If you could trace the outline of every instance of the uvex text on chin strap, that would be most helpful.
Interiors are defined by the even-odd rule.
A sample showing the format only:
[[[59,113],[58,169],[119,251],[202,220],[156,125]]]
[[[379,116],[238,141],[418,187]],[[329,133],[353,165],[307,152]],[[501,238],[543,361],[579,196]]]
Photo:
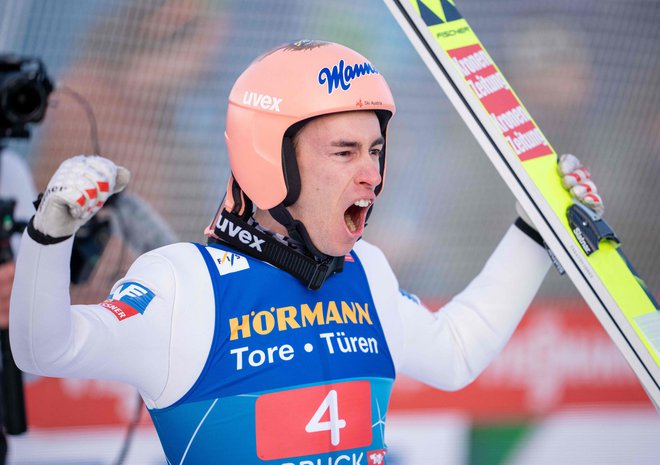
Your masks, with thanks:
[[[271,264],[276,267],[287,272],[304,283],[311,290],[318,290],[330,275],[343,271],[344,257],[333,257],[329,256],[323,259],[316,259],[279,241],[275,238],[261,231],[235,214],[223,209],[214,227],[215,236],[222,242],[229,244],[240,252]],[[217,242],[214,238],[210,238],[208,242]]]

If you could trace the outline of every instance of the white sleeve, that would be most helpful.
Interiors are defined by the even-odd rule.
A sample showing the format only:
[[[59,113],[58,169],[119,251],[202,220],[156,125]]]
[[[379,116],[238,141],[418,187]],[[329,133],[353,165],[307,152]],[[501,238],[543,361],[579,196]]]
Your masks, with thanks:
[[[154,252],[141,256],[132,266],[125,277],[118,284],[128,281],[135,282],[152,291],[155,295],[142,314],[121,320],[110,310],[99,305],[70,305],[69,288],[69,268],[72,238],[61,243],[45,246],[38,244],[26,232],[21,241],[10,305],[10,333],[12,349],[17,365],[24,371],[47,376],[110,379],[126,382],[137,387],[145,397],[155,399],[162,393],[168,380],[170,336],[176,287],[174,273],[167,259]]]
[[[545,250],[513,225],[508,231],[478,276],[459,294],[437,312],[431,312],[413,298],[397,292],[393,304],[388,304],[387,296],[392,299],[392,278],[385,279],[386,287],[381,284],[384,266],[371,266],[371,271],[366,267],[374,298],[384,306],[381,319],[388,343],[398,371],[440,389],[451,390],[459,389],[473,381],[500,352],[511,336],[539,288],[551,263]]]

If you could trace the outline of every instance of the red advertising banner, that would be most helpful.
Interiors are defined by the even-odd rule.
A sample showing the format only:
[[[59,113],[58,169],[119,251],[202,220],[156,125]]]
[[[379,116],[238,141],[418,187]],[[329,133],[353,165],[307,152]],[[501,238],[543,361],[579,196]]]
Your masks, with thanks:
[[[470,386],[455,392],[442,392],[411,379],[402,377],[398,378],[390,405],[391,410],[416,410],[439,409],[461,411],[477,419],[503,420],[544,415],[568,407],[583,406],[634,407],[647,406],[652,410],[652,405],[632,370],[595,317],[580,300],[535,305],[524,318],[504,350],[486,370]]]

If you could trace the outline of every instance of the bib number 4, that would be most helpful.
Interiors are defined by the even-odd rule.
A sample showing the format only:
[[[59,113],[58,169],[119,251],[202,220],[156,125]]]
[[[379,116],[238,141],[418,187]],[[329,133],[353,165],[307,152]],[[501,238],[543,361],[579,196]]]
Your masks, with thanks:
[[[257,453],[261,460],[272,460],[316,454],[321,454],[370,446],[372,441],[371,389],[369,381],[352,381],[330,385],[316,386],[262,395],[256,401],[255,414]]]
[[[346,428],[346,421],[339,418],[337,395],[337,391],[333,389],[328,394],[320,405],[312,418],[306,426],[305,431],[310,433],[326,431],[330,431],[331,437],[331,444],[336,447],[340,442],[340,429]],[[325,416],[325,411],[329,412],[329,421],[321,421]]]

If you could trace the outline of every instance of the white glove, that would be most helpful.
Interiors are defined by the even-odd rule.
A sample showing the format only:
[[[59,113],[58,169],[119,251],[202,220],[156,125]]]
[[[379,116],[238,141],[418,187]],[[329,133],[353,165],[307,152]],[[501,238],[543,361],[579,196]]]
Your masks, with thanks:
[[[596,185],[590,180],[590,175],[587,169],[583,167],[579,159],[571,154],[564,154],[560,156],[558,163],[558,172],[562,178],[562,184],[565,189],[569,190],[573,198],[591,209],[601,218],[604,211],[604,205],[601,197],[598,195]]]
[[[34,229],[43,234],[55,238],[67,237],[72,235],[99,210],[110,196],[123,190],[129,182],[130,173],[126,168],[116,165],[110,160],[97,156],[89,156],[79,155],[64,161],[52,177],[48,184],[32,222]]]
[[[568,190],[573,198],[591,209],[600,217],[603,215],[604,209],[602,198],[598,195],[596,186],[590,178],[590,174],[577,157],[571,154],[564,154],[559,157],[557,168],[558,172],[562,179],[562,184],[565,189]],[[520,217],[529,225],[536,229],[528,216],[520,204],[516,201],[516,210]]]

